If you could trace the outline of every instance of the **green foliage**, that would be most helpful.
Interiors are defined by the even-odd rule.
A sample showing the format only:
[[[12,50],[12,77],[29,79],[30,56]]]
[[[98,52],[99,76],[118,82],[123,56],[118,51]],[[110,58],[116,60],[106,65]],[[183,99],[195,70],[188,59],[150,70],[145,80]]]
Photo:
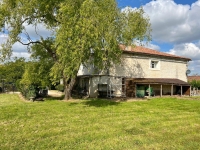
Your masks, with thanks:
[[[55,86],[56,90],[63,92],[64,90],[64,85],[62,84],[57,85],[56,88]]]
[[[37,92],[37,87],[36,87],[32,85],[27,86],[25,85],[21,85],[20,87],[20,91],[24,97],[28,100],[30,100],[30,98],[36,98],[38,91]]]
[[[39,96],[39,89],[41,89],[46,88],[46,87],[51,85],[51,83],[49,73],[51,67],[52,61],[45,61],[45,59],[40,60],[42,61],[33,61],[27,62],[25,66],[25,70],[22,78],[20,82],[18,82],[18,86],[20,87],[20,90],[26,99],[28,99],[31,97],[35,97]],[[44,62],[40,62],[43,61],[44,61]],[[42,58],[42,55],[41,56]]]
[[[50,77],[49,76],[49,71],[51,70],[49,70],[51,66],[48,65],[50,64],[39,63],[41,62],[35,61],[37,62],[31,61],[33,62],[27,62],[26,66],[25,67],[25,71],[23,75],[23,77],[20,83],[23,85],[28,85],[26,86],[34,85],[40,87],[45,87],[51,85]]]
[[[52,66],[54,62],[53,59],[43,46],[40,44],[36,43],[30,47],[30,51],[32,60],[27,63],[25,67],[25,71],[23,75],[23,81],[22,79],[21,83],[27,85],[31,85],[31,84],[40,86],[44,87],[49,85],[50,84],[50,80],[49,73]],[[43,40],[43,42],[46,46],[47,44],[47,47],[51,47],[53,42],[53,39],[49,38],[45,40]]]
[[[0,78],[2,78],[9,82],[12,82],[22,78],[22,75],[24,71],[25,66],[25,62],[26,63],[24,58],[16,58],[18,57],[14,58],[14,60],[3,63],[5,64],[0,65]]]
[[[19,87],[18,84],[22,78],[24,72],[25,66],[26,63],[24,58],[15,58],[11,61],[5,62],[4,64],[0,65],[0,79],[0,84],[2,84],[1,82],[2,82],[1,80],[4,79],[4,83],[11,83],[18,88]],[[12,88],[13,85],[9,84],[11,85],[7,85],[9,89],[13,89]]]
[[[190,82],[189,83],[193,86],[191,87],[198,88],[199,90],[200,86],[200,80],[193,80]]]
[[[30,97],[34,97],[38,96],[39,89],[37,91],[37,88],[43,89],[47,89],[45,88],[51,86],[51,82],[49,73],[52,66],[54,62],[52,57],[50,57],[50,55],[39,43],[32,45],[30,50],[31,54],[31,57],[33,60],[26,63],[25,68],[25,70],[22,79],[19,84],[21,88],[22,93],[24,93],[24,96],[28,98]],[[42,41],[50,48],[53,42],[53,39],[50,38]]]

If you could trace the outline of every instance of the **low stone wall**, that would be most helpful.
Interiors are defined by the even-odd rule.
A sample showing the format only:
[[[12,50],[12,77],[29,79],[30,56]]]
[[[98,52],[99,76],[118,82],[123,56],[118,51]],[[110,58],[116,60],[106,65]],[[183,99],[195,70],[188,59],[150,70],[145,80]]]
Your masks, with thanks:
[[[64,93],[57,90],[48,90],[48,95],[54,97],[62,97],[60,96],[64,95]]]

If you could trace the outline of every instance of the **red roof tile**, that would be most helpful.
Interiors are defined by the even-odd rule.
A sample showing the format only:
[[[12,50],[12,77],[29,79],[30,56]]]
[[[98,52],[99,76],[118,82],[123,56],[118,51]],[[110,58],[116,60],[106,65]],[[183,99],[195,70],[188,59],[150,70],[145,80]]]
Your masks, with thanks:
[[[188,76],[188,81],[196,80],[200,80],[200,76]]]
[[[120,50],[121,48],[124,52],[129,53],[139,53],[149,55],[153,55],[167,57],[178,59],[187,60],[187,61],[191,61],[191,59],[189,58],[184,57],[180,56],[178,56],[162,52],[155,50],[154,50],[140,46],[131,47],[131,46],[126,47],[126,46],[121,44],[120,46]]]

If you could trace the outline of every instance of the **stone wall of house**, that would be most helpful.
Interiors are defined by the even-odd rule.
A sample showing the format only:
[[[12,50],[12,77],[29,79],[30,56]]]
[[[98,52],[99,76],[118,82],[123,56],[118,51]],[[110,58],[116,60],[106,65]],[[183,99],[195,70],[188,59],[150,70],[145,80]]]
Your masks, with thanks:
[[[119,76],[123,76],[133,78],[176,78],[187,82],[186,69],[187,71],[187,62],[185,61],[180,61],[172,59],[161,58],[157,57],[147,56],[146,57],[137,55],[125,54],[124,53],[121,60],[121,64],[117,64],[113,66],[110,70],[110,75]],[[158,61],[157,68],[151,68],[150,65],[151,61]]]
[[[88,75],[98,75],[96,74],[100,75],[104,75],[107,74],[107,70],[101,70],[97,69],[94,65],[90,64],[89,64],[86,66],[85,66],[81,64],[80,68],[79,66],[79,72],[78,70],[77,76]]]
[[[106,76],[93,76],[95,77],[91,77],[89,81],[89,96],[92,97],[98,97],[98,84],[103,84],[107,85],[108,83],[108,77]],[[105,90],[107,90],[106,87],[107,86],[101,88],[105,88],[103,90],[107,91]]]

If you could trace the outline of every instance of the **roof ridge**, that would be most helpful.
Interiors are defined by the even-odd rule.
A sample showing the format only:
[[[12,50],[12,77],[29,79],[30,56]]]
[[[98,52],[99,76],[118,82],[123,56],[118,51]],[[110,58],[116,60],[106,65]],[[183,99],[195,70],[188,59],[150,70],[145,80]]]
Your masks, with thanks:
[[[142,46],[134,46],[136,47],[130,46],[126,46],[122,44],[120,44],[120,50],[121,48],[124,52],[135,53],[140,53],[154,55],[168,57],[183,59],[185,59],[189,61],[192,59],[186,57],[174,55],[175,54],[171,54],[164,52],[156,50]]]

